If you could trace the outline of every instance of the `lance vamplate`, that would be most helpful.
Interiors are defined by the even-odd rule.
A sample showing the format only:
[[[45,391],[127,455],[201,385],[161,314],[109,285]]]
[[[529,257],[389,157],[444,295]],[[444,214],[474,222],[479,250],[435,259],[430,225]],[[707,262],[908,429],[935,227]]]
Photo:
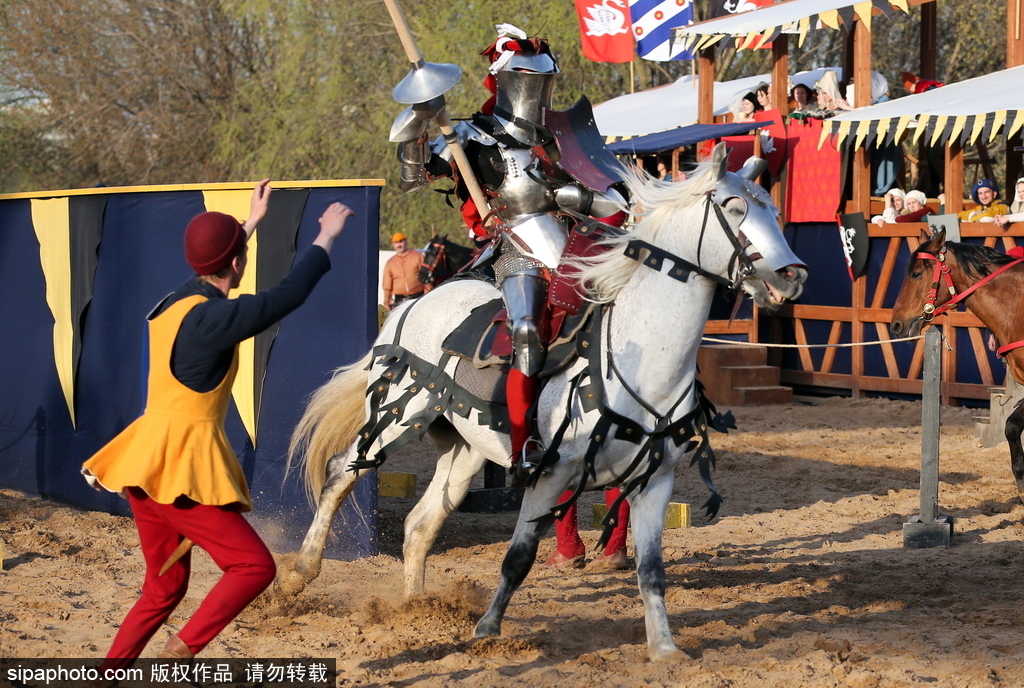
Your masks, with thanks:
[[[494,216],[488,217],[489,205],[455,132],[442,95],[461,78],[461,69],[455,65],[430,63],[425,62],[403,13],[396,0],[384,0],[408,58],[412,65],[412,70],[394,90],[393,96],[398,103],[409,104],[428,101],[436,97],[441,99],[442,105],[436,117],[441,131],[452,153],[456,165],[475,205],[485,221],[494,221]]]

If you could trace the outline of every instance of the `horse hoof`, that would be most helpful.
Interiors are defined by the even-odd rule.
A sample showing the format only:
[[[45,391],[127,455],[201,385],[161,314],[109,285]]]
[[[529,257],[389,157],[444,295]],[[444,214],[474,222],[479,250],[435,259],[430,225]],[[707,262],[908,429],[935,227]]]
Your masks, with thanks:
[[[1018,494],[1022,502],[1024,502],[1024,478],[1019,479],[1015,479],[1018,492]]]
[[[496,637],[500,635],[500,623],[488,620],[489,619],[483,618],[477,625],[474,633],[474,637],[479,639],[481,638]]]
[[[674,662],[689,661],[691,658],[683,652],[675,648],[664,650],[649,650],[649,659],[653,662]]]
[[[279,599],[283,599],[296,596],[303,591],[311,579],[295,570],[279,570],[272,589],[274,594]]]

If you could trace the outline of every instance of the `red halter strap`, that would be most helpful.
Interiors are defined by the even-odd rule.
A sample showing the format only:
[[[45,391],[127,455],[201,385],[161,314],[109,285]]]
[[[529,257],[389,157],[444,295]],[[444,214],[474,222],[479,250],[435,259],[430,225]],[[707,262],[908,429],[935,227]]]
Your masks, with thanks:
[[[1004,357],[1011,351],[1018,348],[1024,347],[1024,341],[1017,341],[998,348],[996,352],[997,357],[1002,358]]]
[[[1020,263],[1024,262],[1024,258],[1018,258],[986,276],[962,292],[957,293],[950,274],[950,269],[946,261],[946,252],[944,247],[937,255],[921,252],[915,253],[915,258],[936,261],[933,276],[933,282],[923,309],[925,321],[931,321],[935,316],[943,314],[963,301],[973,292],[1006,270]],[[950,300],[940,306],[935,306],[940,281],[944,281],[951,296]],[[1010,349],[1024,346],[1024,342],[1016,342],[999,350]]]

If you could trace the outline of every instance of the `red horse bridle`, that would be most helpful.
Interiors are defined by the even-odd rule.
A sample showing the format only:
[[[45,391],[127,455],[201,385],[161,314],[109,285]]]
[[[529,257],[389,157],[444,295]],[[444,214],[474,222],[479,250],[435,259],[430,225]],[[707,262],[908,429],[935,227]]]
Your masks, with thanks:
[[[443,241],[442,243],[437,244],[438,248],[437,252],[431,264],[424,263],[422,267],[428,274],[432,281],[434,277],[434,273],[438,266],[444,264],[447,260],[447,254]]]
[[[915,259],[934,260],[935,264],[931,289],[928,294],[927,301],[923,308],[923,318],[925,322],[930,322],[935,316],[943,314],[963,301],[973,292],[1006,270],[1020,263],[1024,262],[1024,258],[1018,258],[986,276],[962,292],[957,293],[951,277],[951,272],[946,260],[946,250],[944,246],[936,255],[919,251],[915,255]],[[941,282],[944,282],[951,296],[950,300],[939,306],[935,305]],[[996,352],[999,357],[1003,357],[1009,351],[1024,346],[1024,341],[1017,341],[1001,347]]]

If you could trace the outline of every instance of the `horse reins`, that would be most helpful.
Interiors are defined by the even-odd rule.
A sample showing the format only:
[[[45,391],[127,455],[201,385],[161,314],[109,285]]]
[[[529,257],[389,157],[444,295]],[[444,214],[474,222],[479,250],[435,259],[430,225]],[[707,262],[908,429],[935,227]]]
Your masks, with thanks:
[[[1024,258],[1018,258],[986,276],[962,292],[957,292],[952,280],[950,268],[946,261],[946,249],[945,247],[936,254],[917,252],[914,257],[918,259],[935,261],[932,284],[923,309],[923,319],[927,322],[931,322],[934,317],[945,313],[962,302],[976,290],[1010,268],[1020,263],[1024,262]],[[950,301],[936,307],[935,303],[942,281],[951,295]],[[1024,340],[1008,344],[999,348],[996,353],[1000,357],[1004,357],[1007,352],[1017,348],[1024,347]]]

